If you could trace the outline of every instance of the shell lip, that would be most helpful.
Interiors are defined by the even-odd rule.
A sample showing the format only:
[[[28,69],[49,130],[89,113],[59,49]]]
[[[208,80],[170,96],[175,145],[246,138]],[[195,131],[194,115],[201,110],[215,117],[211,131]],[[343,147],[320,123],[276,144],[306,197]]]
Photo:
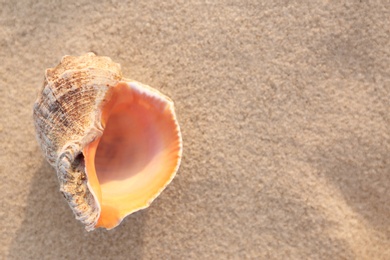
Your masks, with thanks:
[[[94,196],[99,207],[99,216],[95,224],[94,228],[102,227],[108,230],[112,229],[119,225],[128,215],[146,208],[153,202],[172,181],[176,175],[181,163],[183,146],[182,138],[173,103],[170,99],[156,90],[151,88],[148,86],[135,81],[120,81],[117,85],[124,84],[132,91],[136,91],[140,95],[145,95],[152,99],[165,104],[165,109],[167,108],[175,129],[172,129],[174,137],[177,143],[175,163],[172,167],[172,169],[169,173],[169,177],[167,177],[161,186],[154,192],[153,196],[150,196],[145,203],[130,210],[115,219],[115,224],[104,224],[100,223],[102,216],[103,220],[105,213],[103,213],[105,207],[102,207],[102,196],[105,196],[96,186],[89,183],[88,186]],[[104,128],[104,110],[100,115],[102,118],[102,124]],[[98,145],[100,137],[91,143],[97,142]],[[86,163],[86,172],[91,171],[89,170]],[[116,214],[114,209],[112,214]],[[102,134],[104,135],[104,129]]]
[[[125,83],[131,87],[134,88],[139,88],[139,84],[143,85],[143,87],[144,87],[150,91],[156,92],[156,96],[160,97],[161,96],[165,97],[166,101],[169,101],[169,108],[173,117],[175,124],[177,132],[177,136],[179,141],[179,146],[178,159],[172,174],[169,179],[165,184],[155,195],[155,196],[150,199],[149,200],[145,206],[141,207],[130,212],[123,216],[118,222],[116,226],[110,228],[106,228],[106,230],[110,230],[121,224],[122,221],[128,216],[134,213],[144,209],[148,208],[167,187],[173,180],[179,170],[182,158],[183,148],[183,142],[182,137],[175,110],[173,101],[168,97],[162,94],[158,91],[140,83],[135,81],[130,81]]]

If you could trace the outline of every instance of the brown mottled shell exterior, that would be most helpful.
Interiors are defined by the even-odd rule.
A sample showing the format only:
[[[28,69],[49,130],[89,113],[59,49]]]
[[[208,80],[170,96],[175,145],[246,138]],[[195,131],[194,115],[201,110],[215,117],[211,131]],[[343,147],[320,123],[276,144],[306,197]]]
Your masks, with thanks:
[[[33,114],[38,140],[48,161],[56,170],[60,185],[60,189],[78,219],[85,224],[87,230],[92,230],[98,218],[99,210],[97,203],[88,188],[83,162],[79,158],[82,152],[82,147],[97,137],[102,135],[102,127],[99,120],[99,109],[104,103],[108,88],[115,86],[122,77],[120,65],[113,62],[109,57],[99,57],[92,53],[77,57],[67,56],[63,57],[60,64],[56,68],[46,70],[44,83],[34,107]]]

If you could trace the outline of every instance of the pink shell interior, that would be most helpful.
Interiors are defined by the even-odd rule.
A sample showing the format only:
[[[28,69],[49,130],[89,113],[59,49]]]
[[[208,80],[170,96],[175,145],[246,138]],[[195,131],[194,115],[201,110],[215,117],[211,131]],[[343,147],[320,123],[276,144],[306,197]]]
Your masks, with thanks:
[[[181,139],[173,108],[173,103],[164,96],[156,91],[134,84],[122,82],[115,86],[108,95],[109,100],[102,109],[102,122],[104,129],[103,135],[85,147],[84,152],[89,186],[98,200],[101,208],[101,212],[96,227],[112,228],[118,225],[124,217],[136,211],[146,207],[153,201],[170,182],[176,173],[181,158]]]

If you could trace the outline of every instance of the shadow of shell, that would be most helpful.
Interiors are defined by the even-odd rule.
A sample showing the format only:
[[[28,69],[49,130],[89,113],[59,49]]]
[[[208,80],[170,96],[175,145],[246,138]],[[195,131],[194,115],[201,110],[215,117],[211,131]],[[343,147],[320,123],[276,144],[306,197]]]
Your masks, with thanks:
[[[73,213],[69,209],[69,207],[58,191],[59,187],[54,171],[48,163],[42,160],[41,166],[35,173],[30,189],[24,219],[10,246],[7,259],[72,259],[77,253],[78,259],[142,259],[143,251],[143,229],[147,211],[138,212],[130,216],[123,221],[121,228],[109,231],[102,229],[98,229],[92,233],[87,232],[80,222],[75,221]],[[131,252],[131,255],[123,256],[123,252]]]

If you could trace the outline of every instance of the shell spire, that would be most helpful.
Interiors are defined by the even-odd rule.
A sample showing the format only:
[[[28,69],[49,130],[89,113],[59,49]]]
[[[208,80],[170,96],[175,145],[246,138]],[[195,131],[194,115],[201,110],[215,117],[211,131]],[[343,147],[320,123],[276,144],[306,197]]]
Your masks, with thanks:
[[[123,78],[120,65],[113,62],[110,58],[97,56],[91,52],[79,57],[64,56],[58,66],[46,70],[44,82],[34,106],[33,117],[39,144],[48,162],[55,168],[60,185],[60,189],[76,216],[85,226],[88,231],[98,227],[110,229],[118,225],[127,215],[146,207],[158,196],[174,177],[179,167],[182,150],[181,136],[172,101],[161,93],[141,83]]]

